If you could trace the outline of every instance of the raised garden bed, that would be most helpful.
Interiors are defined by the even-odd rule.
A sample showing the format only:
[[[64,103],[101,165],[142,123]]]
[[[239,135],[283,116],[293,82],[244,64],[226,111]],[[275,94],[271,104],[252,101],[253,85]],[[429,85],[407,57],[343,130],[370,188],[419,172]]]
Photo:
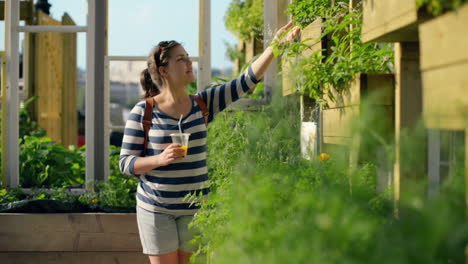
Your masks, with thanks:
[[[0,239],[0,263],[100,263],[149,263],[147,256],[142,253],[135,213],[77,213],[55,214],[35,214],[1,213],[0,218],[0,232],[2,239]]]
[[[417,32],[419,19],[416,1],[400,0],[363,0],[363,15],[362,38],[363,42],[393,42],[416,41],[418,40],[418,36]]]
[[[468,97],[466,96],[468,89],[468,76],[467,72],[468,66],[468,35],[465,30],[468,24],[468,4],[466,4],[456,11],[450,12],[421,24],[419,28],[421,66],[423,89],[423,112],[426,125],[430,128],[453,130],[464,130],[468,125]]]
[[[360,115],[363,98],[376,93],[381,93],[371,103],[372,107],[377,110],[383,110],[384,116],[380,116],[390,124],[389,129],[393,128],[394,90],[394,79],[393,74],[359,74],[342,92],[338,92],[332,89],[335,100],[327,99],[328,108],[322,110],[322,127],[323,143],[327,144],[350,145],[352,138],[352,130],[353,122],[358,120]]]

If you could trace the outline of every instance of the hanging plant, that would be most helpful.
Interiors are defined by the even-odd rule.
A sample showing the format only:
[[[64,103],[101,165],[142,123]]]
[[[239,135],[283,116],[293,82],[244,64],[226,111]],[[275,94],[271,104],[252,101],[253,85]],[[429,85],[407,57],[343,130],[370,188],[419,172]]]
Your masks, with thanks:
[[[292,15],[292,19],[303,28],[318,18],[322,18],[323,22],[322,34],[317,42],[327,39],[329,43],[325,49],[318,50],[308,57],[300,56],[304,51],[311,48],[309,39],[284,46],[273,44],[276,53],[283,53],[283,57],[289,58],[293,61],[292,78],[296,80],[300,93],[310,96],[318,101],[322,101],[326,94],[332,101],[334,98],[331,92],[331,88],[339,92],[343,90],[347,82],[352,81],[356,73],[392,73],[393,52],[392,45],[372,43],[361,43],[362,12],[359,5],[350,12],[347,1],[335,1],[334,5],[325,0],[298,0],[289,5],[287,12]]]
[[[441,14],[448,11],[455,10],[462,6],[464,3],[468,3],[468,0],[416,0],[418,9],[426,10],[428,10],[426,11],[434,16],[442,15]]]

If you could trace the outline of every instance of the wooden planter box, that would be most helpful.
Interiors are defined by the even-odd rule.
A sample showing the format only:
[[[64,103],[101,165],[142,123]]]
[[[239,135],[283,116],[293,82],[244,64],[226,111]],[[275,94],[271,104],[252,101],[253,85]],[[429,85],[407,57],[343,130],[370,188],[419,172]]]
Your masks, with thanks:
[[[468,20],[468,4],[466,4],[456,11],[448,13],[421,24],[419,27],[420,49],[423,92],[423,113],[426,124],[429,128],[445,129],[450,130],[465,130],[468,126],[468,34],[467,30]]]
[[[85,263],[90,264],[121,263],[149,263],[148,257],[142,253],[136,220],[136,214],[92,213],[79,213],[75,214],[0,214],[0,263],[68,263],[72,264]]]
[[[391,128],[393,128],[394,113],[394,78],[393,74],[359,74],[342,93],[334,92],[335,102],[327,98],[328,108],[322,110],[322,142],[325,144],[346,145],[350,145],[352,140],[352,130],[353,122],[360,118],[362,104],[362,100],[365,96],[373,94],[377,92],[382,93],[372,103],[372,107],[384,113],[383,120],[387,120]]]
[[[363,42],[394,42],[417,41],[418,39],[417,29],[418,21],[418,14],[415,0],[363,0],[363,14],[362,37]]]

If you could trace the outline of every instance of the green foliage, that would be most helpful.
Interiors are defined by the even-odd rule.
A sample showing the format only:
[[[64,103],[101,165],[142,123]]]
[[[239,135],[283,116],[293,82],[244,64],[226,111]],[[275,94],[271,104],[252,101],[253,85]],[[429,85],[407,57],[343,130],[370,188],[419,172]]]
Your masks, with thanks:
[[[119,168],[119,163],[120,147],[110,146],[110,175],[107,181],[95,183],[95,192],[87,192],[79,197],[79,201],[84,204],[95,206],[122,207],[131,208],[136,207],[136,191],[138,183],[138,178],[133,176],[122,175]]]
[[[289,59],[293,66],[291,75],[296,81],[301,93],[305,94],[319,101],[326,95],[333,100],[334,98],[331,92],[331,88],[341,92],[346,86],[358,73],[388,73],[392,72],[393,51],[390,45],[371,43],[364,44],[361,40],[362,12],[358,7],[350,13],[347,3],[338,0],[332,8],[329,1],[304,0],[296,1],[289,5],[287,12],[293,15],[293,20],[304,27],[317,18],[323,18],[323,33],[320,40],[311,46],[307,45],[310,39],[284,46],[274,43],[275,54],[282,54]],[[299,54],[319,43],[319,41],[327,44],[322,50],[315,51],[310,57],[304,57]]]
[[[27,166],[26,171],[37,174],[33,174],[21,175],[21,181],[22,187],[32,187],[33,191],[29,194],[24,193],[21,188],[15,188],[8,190],[4,188],[0,188],[0,203],[12,202],[22,200],[58,200],[64,202],[73,202],[77,201],[95,208],[103,206],[110,207],[115,207],[134,208],[136,205],[135,195],[138,182],[138,178],[131,176],[122,175],[119,170],[118,160],[119,158],[120,148],[111,145],[110,154],[110,175],[108,181],[104,182],[95,182],[95,191],[90,192],[86,192],[80,195],[73,195],[69,186],[80,187],[84,184],[84,148],[76,149],[67,151],[60,145],[54,143],[47,138],[42,138],[26,137],[26,142],[22,145],[30,151],[36,151],[38,155],[27,156],[26,160],[22,161],[22,167]],[[51,169],[64,162],[69,164],[69,171],[64,168]],[[49,186],[54,188],[43,190],[36,187]],[[79,185],[75,184],[79,180]],[[71,162],[72,158],[75,162]],[[80,175],[76,175],[79,171]]]
[[[225,21],[226,28],[229,30],[241,40],[250,40],[253,38],[257,38],[261,39],[263,32],[263,0],[232,0],[224,17]]]
[[[376,166],[372,164],[362,164],[352,172],[337,152],[327,161],[308,161],[300,159],[298,138],[300,125],[297,103],[294,98],[288,98],[283,102],[276,101],[259,112],[238,112],[221,114],[209,128],[208,151],[209,169],[212,193],[195,218],[193,224],[203,234],[195,239],[201,246],[199,252],[208,255],[213,263],[420,263],[462,263],[466,239],[463,168],[444,184],[440,195],[434,200],[421,200],[421,196],[414,196],[400,202],[400,219],[393,218],[392,189],[382,193],[376,193]],[[405,140],[405,154],[413,147],[414,153],[420,151],[417,144]],[[419,142],[425,141],[422,135],[412,139]],[[414,156],[412,162],[422,163]],[[417,131],[407,137],[421,134]]]
[[[84,184],[85,163],[84,158],[84,148],[67,150],[61,145],[54,142],[50,139],[45,137],[41,138],[31,136],[27,136],[21,140],[20,149],[20,182],[23,187],[38,187],[42,186],[53,187],[80,185]]]
[[[240,51],[238,51],[237,46],[236,44],[232,45],[225,41],[226,51],[226,55],[229,59],[231,61],[235,61],[237,60],[241,61],[245,61],[245,53]]]
[[[101,206],[111,207],[134,208],[136,205],[136,191],[138,182],[138,178],[133,176],[121,175],[116,176],[110,176],[107,182],[95,182],[96,191],[92,192],[87,192],[80,196],[79,196],[78,200],[82,203],[91,206],[91,208]]]
[[[0,203],[3,203],[12,202],[24,199],[25,196],[26,198],[26,194],[23,192],[22,188],[16,188],[10,189],[8,190],[2,187],[1,189],[0,187]]]
[[[23,137],[29,136],[42,137],[46,135],[46,131],[44,129],[40,128],[37,122],[32,119],[28,111],[27,110],[28,106],[38,98],[37,96],[33,96],[28,99],[24,102],[22,104],[20,108],[19,115],[20,120],[19,125],[19,130],[20,138],[25,138]]]
[[[350,1],[346,0],[338,0],[333,3],[329,0],[303,0],[293,2],[287,7],[286,13],[291,14],[294,22],[301,27],[305,27],[317,19],[324,18],[329,18],[334,16],[334,12],[336,12],[335,5],[341,5]]]
[[[440,15],[445,12],[458,9],[460,7],[465,3],[468,3],[468,0],[416,0],[417,5],[418,9],[421,9],[425,10],[434,16],[436,16]]]

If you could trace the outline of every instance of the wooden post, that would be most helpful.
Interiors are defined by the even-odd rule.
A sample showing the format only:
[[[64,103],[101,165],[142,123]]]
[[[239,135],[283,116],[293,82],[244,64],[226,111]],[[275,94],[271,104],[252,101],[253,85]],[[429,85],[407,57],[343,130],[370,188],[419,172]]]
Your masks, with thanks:
[[[30,96],[35,94],[35,86],[34,82],[35,76],[35,69],[34,71],[35,63],[35,57],[34,53],[35,49],[35,34],[27,32],[25,35],[24,44],[23,67],[23,71],[24,89],[29,97]],[[26,2],[29,5],[24,7],[27,9],[21,10],[26,13],[24,18],[25,20],[25,25],[33,25],[34,21],[34,17],[33,16],[34,12],[33,1],[29,0]],[[37,102],[32,102],[27,109],[33,119],[37,122]]]
[[[62,110],[62,144],[66,147],[72,145],[77,146],[78,128],[77,101],[76,103],[77,93],[77,33],[63,33],[63,53],[62,57],[63,63],[63,83],[62,87],[63,91]],[[70,16],[66,12],[62,18],[62,25],[76,25]]]
[[[284,12],[289,2],[288,0],[272,0],[268,1],[264,1],[264,49],[266,49],[271,42],[277,30],[282,26],[287,23],[288,17]],[[278,70],[278,60],[274,59],[268,70],[265,74],[264,79],[265,88],[264,89],[265,97],[268,103],[271,100],[274,89],[278,84],[278,78],[277,80]]]
[[[465,130],[465,141],[464,139],[465,145],[465,154],[464,152],[465,159],[464,163],[465,165],[465,205],[466,203],[465,210],[465,220],[467,216],[468,218],[468,126]],[[465,262],[468,262],[468,244],[466,244],[465,247]]]
[[[93,181],[101,181],[105,179],[105,163],[104,158],[106,154],[105,150],[109,143],[109,138],[105,138],[105,116],[104,112],[109,110],[104,108],[105,101],[104,92],[104,62],[106,54],[107,36],[107,13],[108,1],[89,0],[88,3],[87,54],[87,69],[86,92],[86,104],[85,137],[86,143],[86,189],[91,190],[94,188]]]
[[[3,153],[1,154],[6,156],[6,167],[7,179],[6,186],[12,188],[19,187],[19,145],[18,141],[19,137],[19,95],[18,93],[19,87],[18,83],[19,79],[19,48],[19,33],[18,29],[19,21],[19,1],[6,1],[5,10],[5,31],[6,69],[6,92],[4,96],[6,104],[6,125],[2,132],[6,134],[6,139],[2,147]]]
[[[35,81],[37,89],[36,94],[38,97],[37,106],[38,120],[39,126],[45,129],[49,138],[62,145],[62,122],[63,76],[63,63],[62,59],[63,51],[63,34],[45,32],[36,34],[35,68]],[[51,25],[58,26],[62,23],[50,17],[41,11],[38,11],[37,20],[38,25]]]
[[[199,54],[198,71],[199,69],[197,87],[198,91],[203,91],[206,87],[210,85],[211,81],[211,32],[210,28],[211,22],[211,0],[199,0]]]
[[[422,116],[422,92],[421,77],[419,61],[419,42],[405,42],[403,43],[397,43],[395,47],[395,66],[396,80],[395,103],[395,138],[396,142],[395,151],[396,154],[394,168],[394,212],[396,217],[399,217],[398,206],[401,196],[402,182],[407,175],[402,175],[402,168],[407,167],[401,159],[401,149],[400,142],[402,129],[413,129]],[[426,157],[425,153],[418,153],[422,156]]]
[[[1,178],[3,186],[7,185],[9,180],[7,176],[7,157],[5,149],[6,148],[7,136],[5,132],[6,131],[7,117],[6,89],[6,56],[5,52],[0,52],[1,60],[1,73],[0,71],[1,77],[1,145],[2,150],[1,161],[2,170],[1,172],[2,176]]]

